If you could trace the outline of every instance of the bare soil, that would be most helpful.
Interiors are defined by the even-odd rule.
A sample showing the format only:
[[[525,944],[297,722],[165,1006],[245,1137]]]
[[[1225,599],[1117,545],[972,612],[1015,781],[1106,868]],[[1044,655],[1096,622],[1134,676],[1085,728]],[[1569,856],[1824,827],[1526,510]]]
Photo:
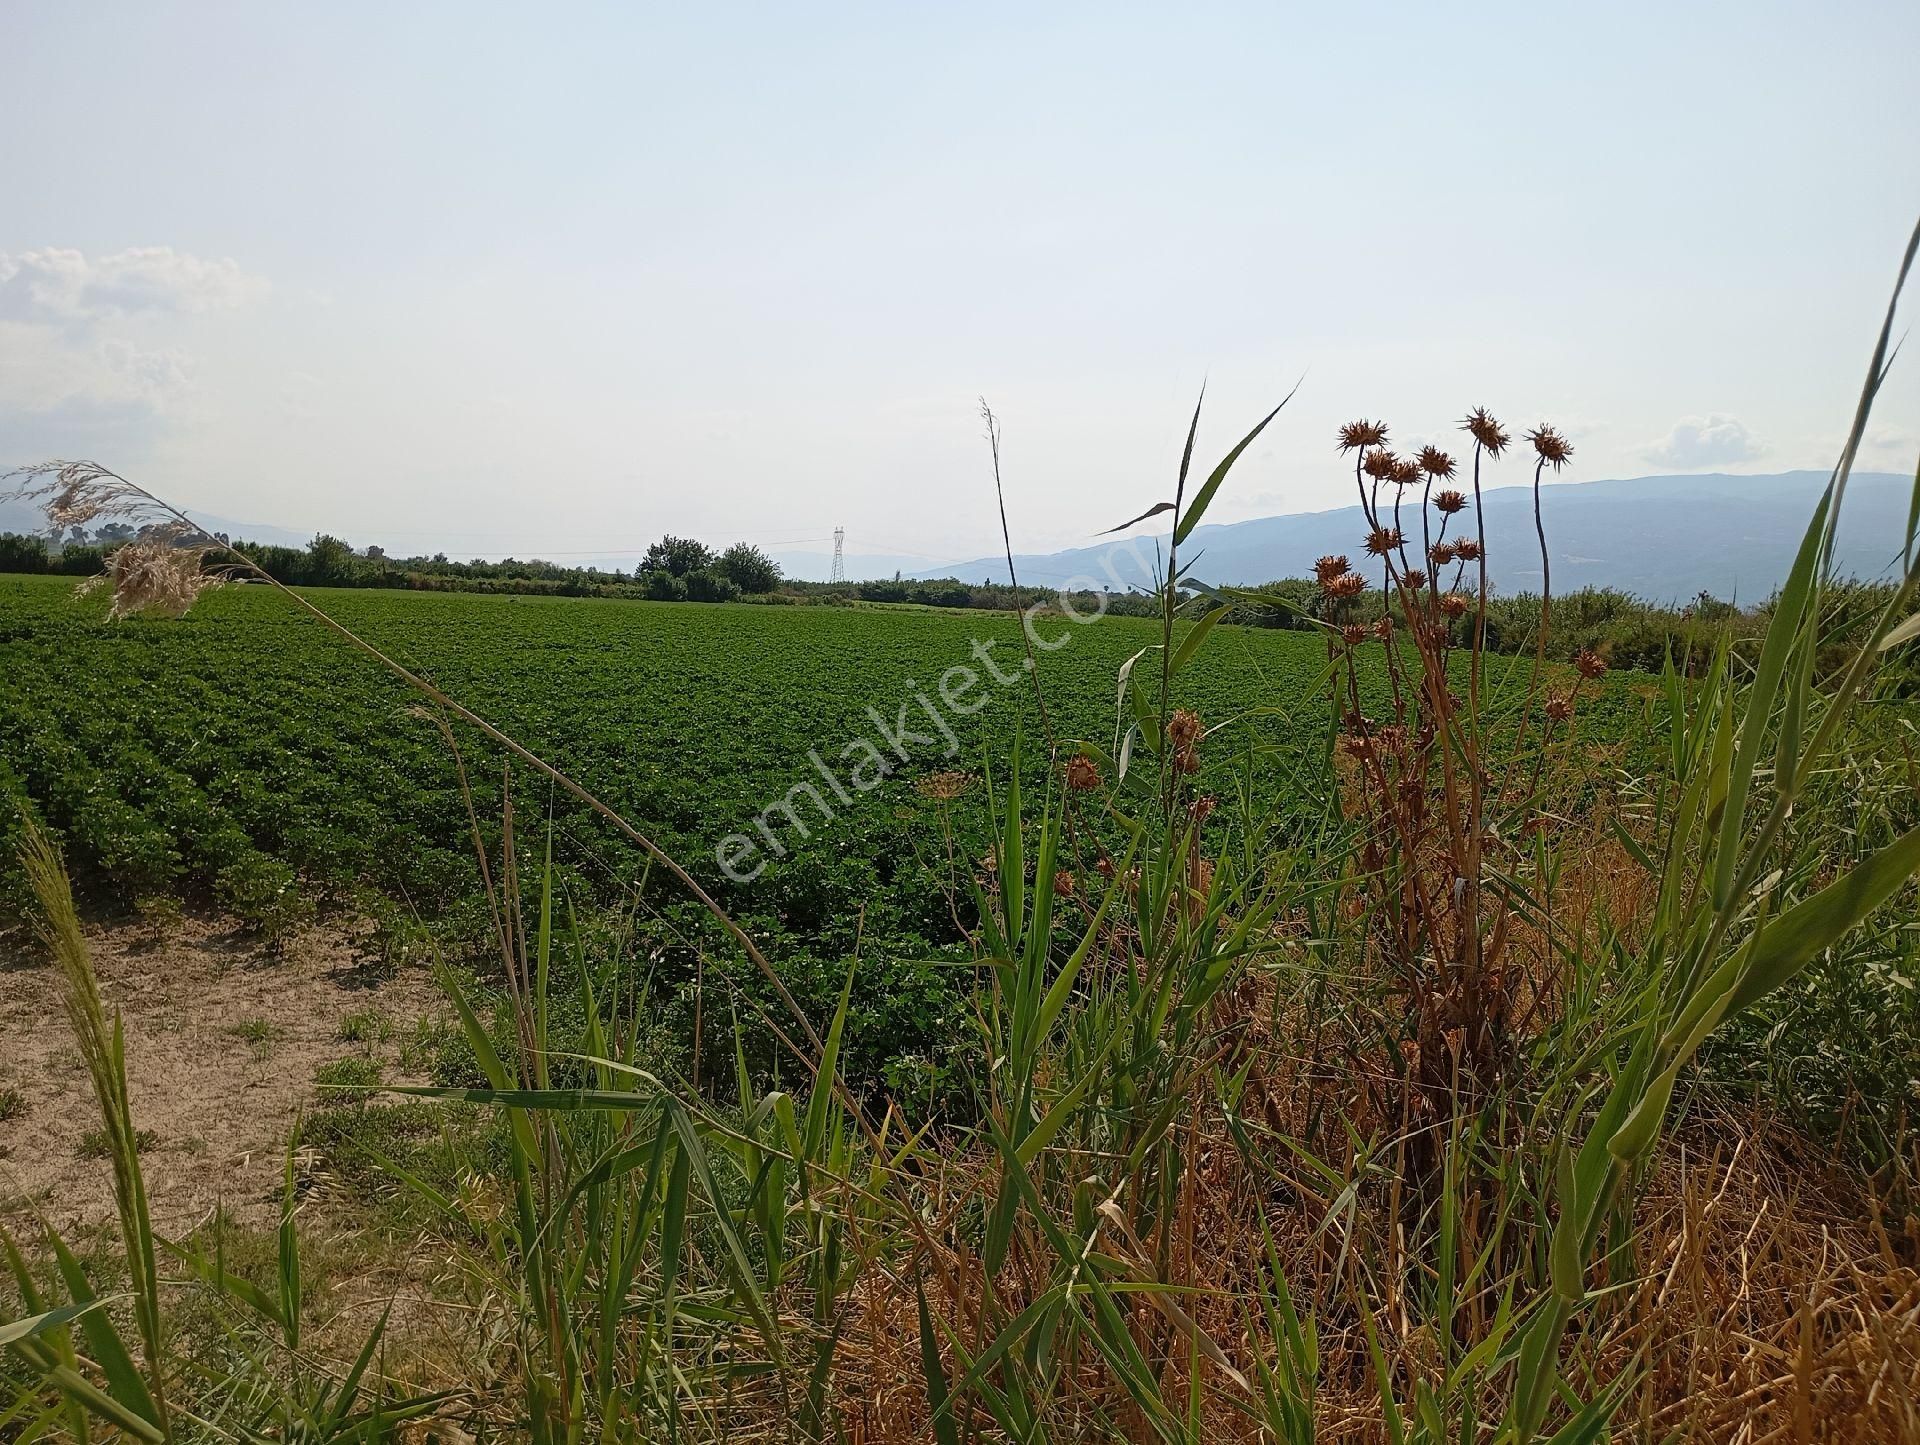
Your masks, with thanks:
[[[153,1136],[141,1155],[153,1223],[163,1233],[178,1238],[221,1207],[235,1220],[260,1225],[276,1218],[287,1143],[298,1114],[320,1101],[314,1071],[333,1060],[354,1056],[379,1060],[387,1082],[401,1081],[400,1052],[422,1018],[439,1014],[440,997],[422,970],[390,978],[369,967],[361,926],[319,923],[276,949],[222,919],[186,918],[158,937],[147,924],[89,925],[88,940],[108,1008],[121,1010],[130,1096],[136,1127]],[[62,1232],[84,1231],[114,1218],[110,1165],[89,1140],[101,1119],[63,1010],[58,973],[29,937],[0,946],[0,1216],[12,1221],[40,1210]],[[391,1024],[387,1038],[351,1040],[342,1036],[345,1021],[371,1012]]]

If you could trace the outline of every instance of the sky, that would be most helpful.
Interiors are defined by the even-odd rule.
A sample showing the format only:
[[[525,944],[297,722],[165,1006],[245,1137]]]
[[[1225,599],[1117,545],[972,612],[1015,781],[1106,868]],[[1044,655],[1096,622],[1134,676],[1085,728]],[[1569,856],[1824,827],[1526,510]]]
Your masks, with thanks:
[[[195,509],[414,552],[596,558],[636,552],[664,532],[785,549],[847,528],[847,551],[953,561],[1000,547],[980,397],[999,414],[1014,547],[1073,547],[1168,494],[1189,413],[1206,383],[1200,457],[1213,460],[1298,381],[1301,388],[1220,492],[1210,522],[1344,505],[1351,485],[1331,445],[1339,422],[1382,416],[1399,444],[1447,443],[1467,408],[1484,404],[1515,428],[1554,421],[1577,446],[1567,481],[1685,471],[1771,472],[1830,465],[1847,425],[1899,255],[1920,206],[1920,4],[1310,5],[77,5],[16,0],[0,9],[0,465],[87,455]],[[1920,356],[1895,373],[1863,462],[1909,470],[1920,452]]]

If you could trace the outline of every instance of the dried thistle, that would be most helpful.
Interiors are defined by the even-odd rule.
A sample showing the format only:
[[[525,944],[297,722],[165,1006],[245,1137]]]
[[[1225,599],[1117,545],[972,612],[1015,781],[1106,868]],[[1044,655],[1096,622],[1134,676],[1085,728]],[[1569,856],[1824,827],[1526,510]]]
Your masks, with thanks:
[[[1053,884],[1054,891],[1057,895],[1069,897],[1074,895],[1077,890],[1077,877],[1071,870],[1059,870],[1054,873]]]
[[[1570,719],[1574,712],[1574,700],[1570,694],[1559,694],[1549,698],[1545,706],[1545,714],[1551,721],[1560,722]]]
[[[1200,739],[1203,731],[1201,720],[1197,713],[1187,708],[1175,709],[1169,718],[1166,727],[1166,735],[1171,745],[1176,748],[1189,747]]]
[[[1332,579],[1345,574],[1350,570],[1350,563],[1345,555],[1327,555],[1319,558],[1314,565],[1314,571],[1316,578],[1323,586]]]
[[[1385,442],[1388,430],[1384,422],[1359,420],[1341,426],[1338,435],[1338,448],[1341,453],[1380,445]]]
[[[1391,470],[1391,479],[1396,485],[1405,486],[1416,483],[1422,475],[1421,463],[1413,459],[1396,459]]]
[[[1433,496],[1433,506],[1444,515],[1457,514],[1467,506],[1467,497],[1458,489],[1444,489]]]
[[[1456,619],[1464,615],[1469,609],[1470,603],[1466,597],[1456,592],[1448,592],[1439,601],[1439,608],[1443,615],[1450,619]]]
[[[1397,463],[1392,453],[1385,450],[1377,450],[1367,453],[1363,464],[1366,474],[1378,481],[1388,479],[1393,476]]]
[[[1065,767],[1065,782],[1070,791],[1089,792],[1099,789],[1101,782],[1099,768],[1093,759],[1080,754],[1076,754],[1067,760]]]
[[[1471,538],[1460,538],[1453,543],[1455,554],[1459,560],[1467,562],[1479,561],[1484,551],[1478,540]]]
[[[1571,458],[1574,448],[1551,424],[1542,423],[1539,427],[1527,433],[1527,437],[1542,462],[1551,465],[1557,471]]]
[[[1361,574],[1354,572],[1346,572],[1326,580],[1322,584],[1323,593],[1331,599],[1344,601],[1356,598],[1366,590],[1366,580]]]
[[[1604,675],[1608,670],[1608,663],[1596,653],[1588,649],[1581,649],[1574,659],[1574,666],[1583,678],[1596,679]]]
[[[1454,562],[1459,554],[1455,543],[1444,541],[1433,546],[1430,551],[1429,559],[1436,568],[1443,567]]]
[[[1416,568],[1409,568],[1405,574],[1403,582],[1408,589],[1418,591],[1426,587],[1428,580],[1428,574],[1424,569]]]
[[[1404,535],[1399,528],[1376,527],[1369,532],[1364,544],[1366,552],[1377,557],[1386,557],[1404,544]]]
[[[1341,636],[1344,643],[1350,647],[1357,646],[1363,643],[1369,635],[1369,630],[1363,625],[1356,623],[1350,623],[1341,628]]]
[[[1509,435],[1484,407],[1475,407],[1462,422],[1462,427],[1472,435],[1477,445],[1490,456],[1497,459],[1510,443]]]
[[[1176,746],[1172,753],[1172,762],[1176,771],[1186,774],[1198,773],[1200,766],[1197,748],[1191,745]]]
[[[1429,476],[1437,479],[1450,478],[1455,474],[1456,464],[1453,458],[1444,451],[1430,445],[1422,448],[1417,458],[1417,463],[1421,471]]]
[[[960,796],[972,781],[965,771],[947,770],[930,774],[916,781],[916,789],[923,797],[940,802],[948,802]]]

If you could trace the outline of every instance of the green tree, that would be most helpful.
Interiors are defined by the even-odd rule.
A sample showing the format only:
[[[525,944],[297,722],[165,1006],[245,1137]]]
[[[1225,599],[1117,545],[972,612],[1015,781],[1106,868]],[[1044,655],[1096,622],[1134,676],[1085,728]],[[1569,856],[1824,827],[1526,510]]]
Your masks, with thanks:
[[[733,582],[742,592],[756,594],[771,592],[782,578],[781,567],[759,548],[740,541],[725,550],[715,565],[715,570]]]
[[[352,549],[345,541],[327,534],[317,534],[309,545],[307,564],[309,585],[337,585],[346,583],[351,577],[354,559]]]
[[[643,572],[664,571],[678,578],[706,568],[714,561],[714,555],[710,549],[695,539],[667,535],[648,549],[639,570]]]

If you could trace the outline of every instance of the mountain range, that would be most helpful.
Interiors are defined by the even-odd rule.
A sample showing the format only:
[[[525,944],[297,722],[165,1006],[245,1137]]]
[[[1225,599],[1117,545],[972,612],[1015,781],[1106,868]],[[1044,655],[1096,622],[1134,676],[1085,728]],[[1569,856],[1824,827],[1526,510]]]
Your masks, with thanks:
[[[1541,488],[1541,508],[1555,593],[1606,585],[1658,602],[1685,601],[1703,590],[1728,601],[1760,602],[1782,584],[1828,474],[1800,471],[1773,475],[1680,475],[1546,485]],[[1197,527],[1181,548],[1196,578],[1219,585],[1246,585],[1309,575],[1318,556],[1341,553],[1360,561],[1367,526],[1358,506]],[[1835,547],[1837,569],[1862,578],[1879,577],[1898,564],[1913,490],[1912,477],[1855,471],[1844,499]],[[1140,585],[1164,566],[1165,532],[1045,554],[1015,555],[1015,569],[1022,585]],[[1530,486],[1487,489],[1481,502],[1490,578],[1505,593],[1540,589],[1542,572]],[[1005,581],[1009,570],[1004,555],[919,572],[917,576]],[[1456,517],[1448,535],[1465,535],[1473,523],[1472,508]]]
[[[1617,587],[1656,602],[1684,601],[1701,591],[1744,603],[1763,599],[1782,583],[1827,475],[1799,471],[1769,475],[1693,474],[1554,484],[1543,487],[1540,501],[1556,593],[1591,585]],[[1359,506],[1199,526],[1181,549],[1197,578],[1220,585],[1247,585],[1310,574],[1315,560],[1326,553],[1361,557],[1366,524]],[[1839,570],[1865,578],[1880,577],[1898,562],[1913,486],[1910,476],[1856,471],[1850,481],[1835,545]],[[1148,587],[1164,564],[1167,534],[1143,532],[1058,552],[1015,554],[1015,569],[1023,585]],[[1491,579],[1503,592],[1538,590],[1541,571],[1530,487],[1485,490],[1481,506]],[[849,578],[906,576],[1000,582],[1008,576],[1004,554],[929,567],[923,556],[859,554],[845,558]],[[304,547],[311,533],[194,512],[208,529],[260,542]],[[38,511],[15,498],[0,497],[0,532],[37,532],[45,527]],[[775,552],[788,576],[818,580],[828,575],[829,553]],[[1473,516],[1471,508],[1456,518],[1448,535],[1463,535]],[[637,558],[627,557],[604,564],[630,570]]]

